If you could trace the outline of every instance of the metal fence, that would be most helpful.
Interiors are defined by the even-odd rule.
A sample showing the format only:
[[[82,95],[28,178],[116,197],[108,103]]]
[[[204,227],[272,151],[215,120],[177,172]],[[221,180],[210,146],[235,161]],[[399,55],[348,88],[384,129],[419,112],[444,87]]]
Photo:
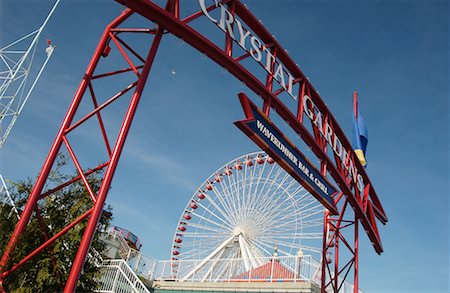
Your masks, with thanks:
[[[287,281],[291,282],[302,281],[309,281],[313,282],[320,279],[319,270],[321,264],[310,256],[304,256],[300,257],[292,256],[284,256],[282,257],[273,257],[257,258],[256,263],[260,265],[248,268],[248,259],[218,259],[206,261],[194,260],[159,261],[154,274],[155,280],[191,281],[189,282],[274,282]]]
[[[100,281],[100,287],[97,292],[107,293],[111,292],[118,293],[151,293],[148,289],[125,261],[126,260],[119,259],[115,260],[105,260],[101,267],[102,275]]]
[[[237,282],[310,282],[320,286],[321,268],[320,262],[309,256],[295,257],[297,256],[286,256],[282,257],[270,257],[257,259],[260,266],[246,270],[244,259],[222,259],[206,262],[198,260],[159,261],[152,266],[152,271],[146,272],[150,277],[141,276],[142,279],[146,279],[150,281],[159,280],[179,282],[226,282],[230,283]],[[125,293],[148,293],[150,292],[129,264],[124,260],[121,259],[117,260],[105,260],[101,266],[102,274],[100,282],[101,286],[96,292],[108,293],[110,292]],[[353,293],[353,284],[347,281],[341,284],[340,280],[341,286],[339,292],[346,293]],[[332,287],[326,291],[332,292]],[[359,293],[364,293],[360,289]]]
[[[132,292],[145,293],[150,292],[141,280],[156,281],[161,280],[179,282],[310,282],[320,286],[321,272],[321,263],[309,255],[297,256],[276,256],[253,259],[235,259],[193,260],[176,260],[158,261],[130,247],[121,235],[109,232],[104,234],[118,242],[118,253],[122,259],[105,260],[100,267],[102,271],[101,286],[97,292],[112,292],[125,293]],[[347,281],[341,282],[339,292],[348,293],[353,293],[353,284]],[[328,291],[332,292],[331,287]]]

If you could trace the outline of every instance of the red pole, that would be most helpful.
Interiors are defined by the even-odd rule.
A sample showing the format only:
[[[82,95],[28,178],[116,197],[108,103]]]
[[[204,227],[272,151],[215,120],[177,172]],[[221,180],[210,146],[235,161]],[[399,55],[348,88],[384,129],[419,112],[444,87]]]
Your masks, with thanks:
[[[359,291],[358,276],[359,278],[359,248],[358,223],[358,219],[356,213],[355,214],[355,220],[354,227],[355,231],[354,248],[354,293],[358,293]]]
[[[326,292],[325,288],[326,282],[326,270],[327,266],[326,259],[326,254],[328,247],[328,231],[329,211],[325,211],[324,215],[323,234],[322,254],[321,273],[321,292],[324,293]]]
[[[110,163],[107,169],[99,191],[92,215],[90,217],[71,270],[70,274],[65,287],[64,292],[75,292],[77,282],[81,273],[85,260],[87,254],[97,227],[98,221],[101,215],[104,203],[121,154],[128,133],[135,113],[144,87],[150,70],[154,60],[162,35],[162,31],[160,28],[155,36],[152,46],[150,50],[140,77],[135,91],[133,95],[121,128],[112,154]]]
[[[339,273],[339,237],[341,232],[340,229],[340,220],[338,220],[337,224],[336,222],[335,239],[335,253],[334,260],[335,258],[334,269],[334,285],[335,291],[333,292],[338,292],[339,284],[339,277],[338,279]]]
[[[358,98],[357,93],[355,90],[353,93],[353,105],[355,118],[358,119]]]

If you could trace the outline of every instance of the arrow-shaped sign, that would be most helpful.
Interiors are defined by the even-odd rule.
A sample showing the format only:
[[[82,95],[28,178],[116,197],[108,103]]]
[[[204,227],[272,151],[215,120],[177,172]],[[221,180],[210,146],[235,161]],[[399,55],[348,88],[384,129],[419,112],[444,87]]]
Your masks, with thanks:
[[[335,203],[332,197],[337,193],[337,189],[333,187],[298,149],[270,120],[266,115],[253,104],[245,94],[240,93],[239,98],[247,119],[233,123],[261,148],[267,153],[285,170],[306,189],[314,196],[333,214],[338,214]]]

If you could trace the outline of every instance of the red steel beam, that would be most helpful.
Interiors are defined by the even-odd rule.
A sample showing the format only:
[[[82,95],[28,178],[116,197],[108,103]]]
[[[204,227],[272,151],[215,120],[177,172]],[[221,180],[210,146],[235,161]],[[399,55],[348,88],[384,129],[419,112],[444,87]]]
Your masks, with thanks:
[[[160,42],[163,34],[162,29],[159,29],[155,36],[147,57],[134,93],[131,100],[112,153],[110,163],[107,168],[98,193],[92,214],[90,217],[76,256],[72,266],[71,271],[64,290],[66,292],[75,292],[77,282],[81,273],[86,257],[100,218],[110,185],[112,180],[131,125],[143,90],[157,51]]]

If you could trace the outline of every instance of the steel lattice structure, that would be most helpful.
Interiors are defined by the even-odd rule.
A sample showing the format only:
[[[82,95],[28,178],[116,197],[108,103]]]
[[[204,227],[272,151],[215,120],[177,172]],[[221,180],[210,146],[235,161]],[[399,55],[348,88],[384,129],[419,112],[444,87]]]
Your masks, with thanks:
[[[53,53],[54,47],[49,43],[45,51],[46,57],[34,76],[30,76],[33,65],[35,66],[34,61],[37,51],[38,44],[42,33],[48,21],[58,5],[60,0],[57,0],[42,24],[39,28],[9,44],[0,49],[0,79],[1,83],[0,88],[0,150],[2,149],[14,125],[35,87],[41,75]],[[11,196],[6,183],[2,175],[0,175],[0,201],[3,207],[6,205],[11,206],[11,210],[20,219],[19,213]],[[29,87],[27,83],[29,79],[33,79]]]
[[[54,46],[49,43],[46,51],[46,57],[44,61],[41,65],[30,86],[27,86],[27,82],[30,76],[41,34],[60,1],[56,1],[51,10],[40,27],[32,32],[7,45],[0,49],[0,79],[1,83],[0,88],[0,149],[2,148],[17,119],[21,113],[32,92],[48,62],[53,54]]]
[[[0,281],[4,280],[15,270],[82,221],[88,220],[86,228],[65,287],[65,293],[74,291],[100,217],[121,153],[161,40],[164,34],[171,33],[206,55],[244,83],[250,89],[263,100],[262,112],[267,116],[278,115],[303,140],[320,162],[321,175],[333,179],[340,191],[332,196],[337,208],[326,213],[324,220],[322,262],[322,290],[329,288],[336,292],[341,285],[339,279],[345,279],[349,275],[350,269],[354,268],[355,293],[358,289],[358,224],[362,225],[378,254],[383,251],[375,220],[386,223],[387,218],[371,182],[352,149],[350,144],[339,125],[315,89],[293,60],[275,39],[239,0],[212,1],[208,7],[204,0],[199,0],[199,11],[182,16],[182,3],[178,0],[168,0],[164,8],[149,0],[116,0],[128,8],[107,26],[100,40],[53,143],[18,223],[0,261]],[[40,210],[37,201],[77,181],[82,181],[92,200],[92,207],[73,222],[51,237],[16,265],[8,266],[11,253],[35,210]],[[91,135],[101,138],[107,158],[103,164],[79,160],[82,150],[71,140],[82,126],[95,120],[99,130],[97,135]],[[78,172],[78,176],[50,190],[44,190],[45,184],[55,162],[58,152],[65,150],[68,152]],[[130,100],[114,141],[111,137],[113,132],[105,123],[102,113],[120,98]],[[216,44],[194,29],[191,23],[204,16],[218,26],[224,43]],[[340,143],[346,151],[346,160],[342,161],[336,154],[330,153],[325,133],[332,134],[340,138]],[[114,86],[121,88],[109,97],[99,96],[98,85],[103,80],[110,81],[119,76],[124,77],[121,84],[114,80]],[[100,170],[104,170],[100,190],[94,193],[86,177]],[[152,27],[128,27],[127,23],[132,15],[142,17],[156,25]],[[327,129],[321,128],[305,119],[305,110],[313,116],[322,113]],[[253,59],[266,71],[264,78],[258,77],[253,66],[248,66],[246,62]],[[332,246],[335,251],[334,273],[327,269],[329,265],[326,257]],[[344,262],[338,258],[341,244],[347,247],[351,253],[349,260]],[[294,107],[287,106],[279,97],[286,93],[295,99]],[[350,242],[342,231],[349,224],[354,228],[354,239]],[[131,41],[138,38],[151,43],[142,54],[142,42],[137,45]],[[80,105],[82,101],[91,105],[93,110],[82,114]],[[354,179],[356,172],[364,181],[364,188],[360,189]],[[126,66],[118,68],[114,62],[119,56]],[[268,56],[265,64],[261,63],[261,54]],[[250,40],[254,49],[246,47],[246,41]],[[233,34],[233,27],[241,32],[239,36]],[[350,221],[343,216],[352,211]],[[130,34],[133,38],[127,39]]]

